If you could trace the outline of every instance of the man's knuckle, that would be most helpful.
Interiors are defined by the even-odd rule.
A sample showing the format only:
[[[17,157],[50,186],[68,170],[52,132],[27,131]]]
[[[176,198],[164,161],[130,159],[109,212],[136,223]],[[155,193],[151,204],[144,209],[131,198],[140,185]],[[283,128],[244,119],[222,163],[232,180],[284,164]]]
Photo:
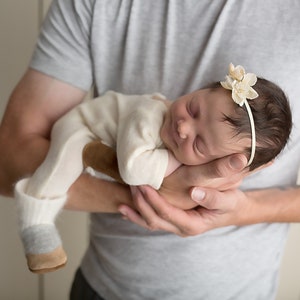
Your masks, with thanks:
[[[166,221],[170,221],[171,220],[170,215],[166,212],[161,212],[158,214],[160,218]]]
[[[182,238],[187,238],[189,235],[184,232],[180,231],[179,231],[177,235],[181,237]]]
[[[159,230],[158,229],[158,225],[156,221],[148,221],[147,224],[148,229],[151,231]]]
[[[195,236],[196,234],[194,228],[186,227],[182,227],[180,231],[180,236],[184,238],[186,237]]]

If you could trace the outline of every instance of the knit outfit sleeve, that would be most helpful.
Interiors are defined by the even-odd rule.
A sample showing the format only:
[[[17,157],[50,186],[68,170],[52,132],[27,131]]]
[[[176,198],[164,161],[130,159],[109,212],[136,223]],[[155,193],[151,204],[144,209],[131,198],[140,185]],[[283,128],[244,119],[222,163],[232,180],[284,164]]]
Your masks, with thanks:
[[[120,174],[124,181],[131,185],[140,185],[147,184],[158,190],[163,180],[168,164],[168,152],[163,146],[159,134],[163,119],[166,107],[162,102],[150,100],[142,105],[139,109],[131,112],[127,119],[122,120],[122,124],[119,124],[119,129],[117,139],[117,154]]]

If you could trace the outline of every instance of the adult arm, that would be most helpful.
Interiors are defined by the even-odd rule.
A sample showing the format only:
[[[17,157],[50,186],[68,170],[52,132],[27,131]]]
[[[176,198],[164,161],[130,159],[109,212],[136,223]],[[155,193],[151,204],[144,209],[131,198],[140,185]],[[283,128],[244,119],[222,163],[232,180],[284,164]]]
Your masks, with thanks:
[[[56,120],[84,99],[86,92],[46,75],[32,69],[28,69],[19,83],[14,90],[9,100],[0,128],[0,194],[8,196],[12,196],[14,183],[21,178],[30,175],[41,163],[45,157],[49,147],[49,141],[51,129]],[[122,203],[126,203],[130,205],[130,196],[129,189],[114,183],[108,183],[92,177],[87,174],[83,174],[70,188],[68,200],[66,207],[72,209],[90,211],[116,212],[118,204]]]

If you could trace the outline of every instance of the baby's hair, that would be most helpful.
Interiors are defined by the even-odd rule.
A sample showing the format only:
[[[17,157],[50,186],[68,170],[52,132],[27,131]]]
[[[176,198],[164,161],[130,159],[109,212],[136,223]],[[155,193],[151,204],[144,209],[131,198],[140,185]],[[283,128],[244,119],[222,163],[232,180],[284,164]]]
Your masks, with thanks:
[[[257,82],[253,87],[259,95],[258,97],[252,100],[248,100],[254,118],[256,137],[256,149],[254,159],[249,168],[251,170],[255,169],[271,161],[281,152],[288,142],[292,127],[292,116],[290,106],[287,97],[280,87],[273,83],[263,78],[257,78]],[[251,132],[248,114],[245,107],[237,105],[235,111],[230,115],[224,115],[224,121],[225,121],[232,125],[236,134],[251,138]],[[249,158],[251,151],[251,147],[247,147],[245,150],[248,158]],[[216,88],[224,88],[218,83],[214,83],[211,87]],[[227,91],[231,98],[231,91]]]

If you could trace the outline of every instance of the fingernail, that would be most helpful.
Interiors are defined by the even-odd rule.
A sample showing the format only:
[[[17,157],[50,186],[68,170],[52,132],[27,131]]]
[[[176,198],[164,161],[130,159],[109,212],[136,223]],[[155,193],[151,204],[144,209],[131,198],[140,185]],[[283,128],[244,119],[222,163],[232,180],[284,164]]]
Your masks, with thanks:
[[[204,199],[205,195],[205,192],[202,190],[198,188],[194,188],[192,191],[191,196],[193,201],[195,201],[197,203],[202,203],[200,202]]]
[[[232,157],[231,155],[229,162],[231,167],[236,170],[240,170],[244,169],[247,164],[247,160],[245,156],[243,155],[233,155]]]

